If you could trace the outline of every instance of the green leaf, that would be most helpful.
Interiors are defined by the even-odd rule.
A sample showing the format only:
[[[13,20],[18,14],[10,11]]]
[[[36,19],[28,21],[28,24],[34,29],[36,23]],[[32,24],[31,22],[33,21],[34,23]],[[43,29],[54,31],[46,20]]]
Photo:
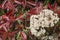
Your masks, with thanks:
[[[17,40],[21,40],[20,33],[21,32],[18,32],[15,38]]]
[[[4,12],[1,8],[0,10],[0,15],[1,17],[4,13]]]
[[[47,6],[50,1],[51,0],[45,0],[44,3],[44,7],[46,4]]]

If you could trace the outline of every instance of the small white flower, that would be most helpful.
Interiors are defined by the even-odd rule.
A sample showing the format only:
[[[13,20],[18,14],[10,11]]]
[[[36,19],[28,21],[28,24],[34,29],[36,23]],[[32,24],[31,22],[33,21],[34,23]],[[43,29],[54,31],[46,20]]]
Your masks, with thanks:
[[[38,15],[32,15],[30,19],[30,29],[32,34],[36,36],[40,36],[46,32],[46,30],[45,29],[41,29],[41,28],[48,27],[53,27],[59,20],[59,19],[58,15],[51,10],[47,9],[45,9],[39,12],[41,13]],[[37,31],[38,30],[40,31]]]
[[[45,34],[46,30],[45,29],[41,29],[38,33],[37,31],[37,36],[36,34],[37,37]]]
[[[32,34],[33,35],[38,37],[45,34],[46,30],[41,28],[41,30],[39,30],[39,33],[36,29],[32,28],[30,29]]]
[[[37,30],[36,30],[33,28],[31,28],[31,32],[33,36],[34,34],[36,37],[37,33]]]

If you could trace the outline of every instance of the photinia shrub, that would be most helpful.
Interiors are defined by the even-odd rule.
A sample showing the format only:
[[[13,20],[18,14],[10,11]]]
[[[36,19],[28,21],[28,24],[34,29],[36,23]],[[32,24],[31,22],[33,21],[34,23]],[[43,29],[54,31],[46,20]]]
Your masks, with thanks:
[[[46,9],[46,8],[51,10],[58,14],[59,17],[60,18],[60,6],[59,7],[57,3],[56,0],[55,1],[53,4],[50,3],[48,2],[46,6],[44,3],[46,2],[44,2],[45,0],[41,1],[41,0],[0,0],[2,2],[0,3],[0,14],[2,14],[0,15],[0,37],[2,40],[13,40],[14,39],[14,40],[30,40],[31,39],[31,40],[39,40],[40,38],[38,38],[31,34],[31,32],[28,26],[26,26],[29,25],[30,26],[30,18],[32,15],[39,15],[39,12],[42,11],[43,9]],[[52,31],[54,30],[55,33],[60,34],[60,21],[55,25],[56,27],[52,28],[53,29]],[[49,32],[49,36],[51,33],[50,33],[51,32],[49,28],[45,29],[49,31],[46,33],[48,35]],[[18,37],[19,39],[16,39]],[[46,0],[47,2],[48,0]],[[57,27],[58,29],[56,29]],[[45,7],[47,7],[45,8]],[[26,33],[26,32],[28,32]],[[18,33],[20,33],[18,34]],[[18,36],[18,35],[20,35]],[[12,38],[14,38],[12,39]],[[56,26],[57,25],[57,26]],[[49,29],[49,30],[48,29]]]

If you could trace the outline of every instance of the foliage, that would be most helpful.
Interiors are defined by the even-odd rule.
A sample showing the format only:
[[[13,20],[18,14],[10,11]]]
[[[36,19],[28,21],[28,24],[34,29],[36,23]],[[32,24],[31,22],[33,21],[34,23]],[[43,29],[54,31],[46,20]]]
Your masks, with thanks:
[[[31,35],[30,31],[29,31],[29,28],[26,25],[29,25],[29,20],[31,15],[36,15],[39,14],[39,11],[40,11],[46,8],[49,8],[50,10],[53,10],[55,12],[58,13],[59,16],[60,17],[60,8],[56,2],[55,0],[54,3],[52,5],[49,0],[46,0],[46,1],[44,0],[43,1],[40,1],[40,0],[0,0],[0,36],[2,38],[2,40],[6,40],[7,38],[8,40],[12,40],[13,37],[15,37],[15,40],[17,39],[17,40],[36,40],[36,37],[35,37]],[[56,28],[60,28],[60,25],[57,26],[55,29],[54,28],[52,30],[55,30],[58,35],[60,33],[60,30],[59,31]],[[30,35],[28,35],[24,32],[24,30],[28,30],[26,32]],[[48,1],[47,3],[45,2]],[[60,24],[60,22],[58,24]],[[20,39],[18,39],[20,37]],[[29,37],[29,39],[27,37]],[[45,5],[45,4],[47,4]],[[47,5],[47,6],[46,6]],[[47,29],[48,30],[48,29]],[[50,31],[49,31],[50,32]],[[16,37],[15,37],[16,36]]]

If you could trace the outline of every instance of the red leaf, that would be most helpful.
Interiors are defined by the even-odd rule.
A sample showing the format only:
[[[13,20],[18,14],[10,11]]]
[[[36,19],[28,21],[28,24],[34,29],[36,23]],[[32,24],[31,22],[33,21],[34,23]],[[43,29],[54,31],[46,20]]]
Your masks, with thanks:
[[[8,16],[4,15],[2,15],[2,19],[5,19],[9,21],[9,20]]]
[[[57,4],[55,0],[54,5],[54,7],[52,8],[56,9],[57,8]]]
[[[15,31],[9,32],[8,33],[8,37],[12,37],[19,31],[16,30]]]
[[[29,1],[27,1],[27,3],[33,6],[36,6],[35,2]]]
[[[10,10],[6,15],[6,17],[7,15],[10,21],[14,21],[15,19],[13,13],[14,15],[14,10]]]
[[[0,25],[0,30],[2,28],[7,32],[8,31],[7,28],[9,27],[10,23],[11,22],[7,22],[5,23],[4,23]]]
[[[36,4],[36,7],[32,8],[28,11],[28,14],[33,15],[39,14],[39,13],[43,8],[43,4],[39,2],[40,3]]]
[[[9,9],[14,9],[14,6],[9,0],[5,5],[6,8]]]
[[[2,5],[0,3],[0,8],[2,8]]]
[[[22,19],[23,15],[24,14],[20,14],[15,20],[17,20]]]
[[[6,40],[7,36],[7,32],[4,32],[3,36],[2,34],[2,40]]]
[[[15,4],[16,3],[21,5],[22,3],[18,1],[15,0]]]
[[[0,29],[0,35],[4,33],[5,31],[2,29]]]
[[[29,12],[28,13],[28,14],[33,15],[35,15],[39,13],[39,11],[38,7],[36,8],[31,8]]]
[[[5,15],[10,16],[13,14],[14,14],[14,10],[11,10]]]
[[[55,13],[57,9],[57,5],[56,1],[54,3],[53,10]]]
[[[4,0],[2,4],[2,9],[14,9],[14,6],[12,2],[10,1],[12,0]]]
[[[18,0],[20,1],[15,0],[15,3],[22,5],[24,8],[29,4],[29,5],[36,6],[35,2],[24,0]]]
[[[25,8],[27,4],[26,0],[24,0],[22,3],[23,7]]]
[[[48,4],[48,8],[52,10],[53,10],[52,5],[50,4]]]
[[[11,2],[14,2],[16,0],[11,0]]]
[[[30,11],[28,12],[31,16],[32,15],[36,14],[36,9],[30,9]]]
[[[8,0],[4,0],[2,4],[2,9],[5,9],[5,5],[7,1]]]
[[[22,40],[27,40],[27,36],[26,35],[22,30],[21,35]]]
[[[9,18],[11,22],[14,21],[15,21],[15,20],[14,16],[10,16]]]

